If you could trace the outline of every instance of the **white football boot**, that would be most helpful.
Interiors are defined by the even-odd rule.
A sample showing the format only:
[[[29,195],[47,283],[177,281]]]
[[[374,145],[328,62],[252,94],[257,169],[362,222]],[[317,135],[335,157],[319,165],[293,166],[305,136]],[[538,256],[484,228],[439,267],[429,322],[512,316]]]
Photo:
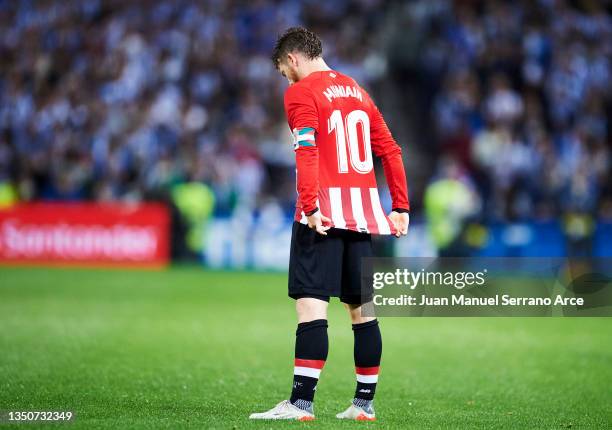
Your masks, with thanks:
[[[336,415],[337,419],[345,419],[361,421],[375,421],[376,419],[375,414],[373,409],[369,412],[360,407],[355,405],[356,404],[351,404],[345,411]]]
[[[268,411],[261,413],[254,413],[249,416],[250,419],[275,420],[287,420],[310,421],[315,419],[314,414],[310,413],[291,404],[289,400],[284,400]]]

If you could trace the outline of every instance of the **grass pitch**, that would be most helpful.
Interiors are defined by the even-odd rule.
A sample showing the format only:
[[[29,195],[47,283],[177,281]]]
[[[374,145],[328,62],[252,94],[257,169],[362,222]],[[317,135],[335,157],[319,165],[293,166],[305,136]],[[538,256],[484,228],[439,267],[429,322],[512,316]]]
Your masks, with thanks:
[[[48,428],[94,429],[195,428],[239,429],[244,428],[452,428],[516,428],[520,429],[605,428],[612,426],[612,319],[502,318],[388,318],[381,321],[384,349],[376,403],[377,423],[338,422],[333,415],[349,405],[354,388],[350,321],[336,299],[330,304],[330,354],[318,388],[315,406],[317,422],[249,422],[249,412],[266,410],[290,394],[295,324],[293,302],[286,297],[286,275],[273,274],[207,272],[197,268],[176,268],[161,272],[0,268],[0,410],[71,410],[77,414],[72,424],[47,424]],[[15,424],[15,428],[41,427],[30,424]]]

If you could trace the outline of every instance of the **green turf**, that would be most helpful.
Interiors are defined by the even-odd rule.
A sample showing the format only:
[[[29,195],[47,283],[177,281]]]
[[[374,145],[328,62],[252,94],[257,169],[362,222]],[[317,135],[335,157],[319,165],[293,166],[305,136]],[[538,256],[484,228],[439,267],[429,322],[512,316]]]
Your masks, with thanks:
[[[353,392],[352,335],[348,319],[338,302],[330,304],[330,354],[317,391],[315,423],[275,422],[248,422],[248,413],[269,408],[289,395],[295,322],[292,301],[286,297],[285,275],[207,272],[197,268],[179,268],[161,272],[84,270],[18,269],[0,268],[0,410],[73,410],[77,418],[67,429],[207,428],[229,429],[254,428],[517,428],[521,429],[608,428],[612,425],[612,319],[502,318],[475,319],[391,318],[382,320],[384,352],[376,404],[378,423],[337,423],[334,414],[347,406]],[[64,423],[47,427],[63,429]],[[15,428],[33,428],[22,423]]]

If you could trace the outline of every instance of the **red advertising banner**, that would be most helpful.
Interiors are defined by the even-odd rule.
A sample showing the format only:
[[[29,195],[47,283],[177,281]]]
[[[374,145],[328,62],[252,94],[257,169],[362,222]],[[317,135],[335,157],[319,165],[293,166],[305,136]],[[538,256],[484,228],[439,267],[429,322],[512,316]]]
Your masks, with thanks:
[[[27,203],[0,211],[0,263],[22,263],[68,264],[136,266],[162,267],[169,262],[169,214],[167,208],[161,204],[89,203]]]

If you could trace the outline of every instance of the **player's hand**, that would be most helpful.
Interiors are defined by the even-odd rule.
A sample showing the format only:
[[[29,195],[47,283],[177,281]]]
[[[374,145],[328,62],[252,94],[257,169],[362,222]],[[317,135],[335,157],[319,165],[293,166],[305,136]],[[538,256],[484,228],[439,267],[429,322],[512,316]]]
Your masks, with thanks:
[[[392,222],[396,230],[395,236],[399,238],[402,235],[407,235],[409,224],[409,213],[400,213],[393,211],[387,216]]]
[[[331,227],[331,220],[327,217],[322,214],[320,210],[307,217],[308,224],[309,228],[313,229],[318,233],[322,235],[327,235],[326,231]],[[325,227],[324,223],[329,225],[326,226]]]

